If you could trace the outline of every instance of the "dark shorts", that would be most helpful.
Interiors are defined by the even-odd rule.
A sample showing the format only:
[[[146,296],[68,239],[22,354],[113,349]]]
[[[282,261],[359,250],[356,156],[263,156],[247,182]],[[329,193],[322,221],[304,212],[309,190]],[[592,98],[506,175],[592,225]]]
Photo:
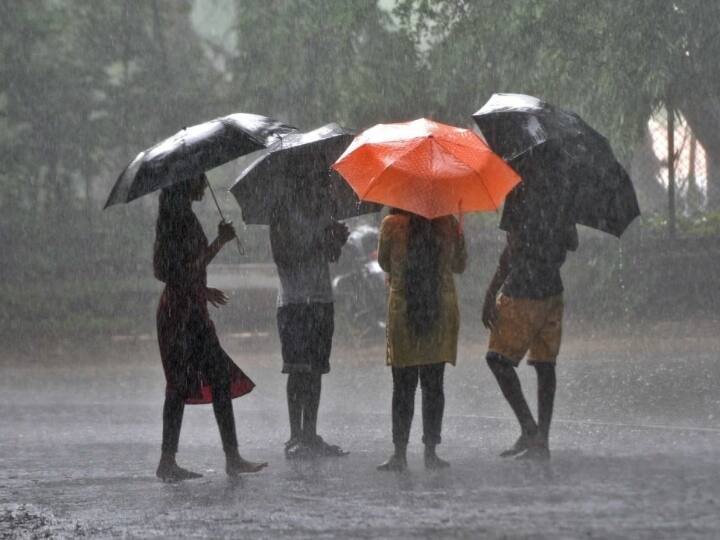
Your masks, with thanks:
[[[334,330],[334,308],[332,303],[311,303],[307,304],[290,304],[277,308],[277,325],[282,348],[283,367],[281,373],[328,373],[330,369],[329,361]]]

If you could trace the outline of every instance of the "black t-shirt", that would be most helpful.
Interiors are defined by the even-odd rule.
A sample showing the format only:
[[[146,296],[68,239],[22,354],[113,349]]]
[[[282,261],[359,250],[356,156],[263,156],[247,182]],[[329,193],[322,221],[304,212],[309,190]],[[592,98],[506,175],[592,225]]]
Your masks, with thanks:
[[[500,228],[508,233],[508,243],[510,251],[509,271],[502,287],[503,294],[512,297],[540,299],[561,294],[564,289],[559,269],[565,261],[567,250],[574,251],[578,245],[576,226],[566,218],[560,203],[554,197],[551,191],[542,188],[528,189],[529,182],[518,186],[506,199],[500,224]]]

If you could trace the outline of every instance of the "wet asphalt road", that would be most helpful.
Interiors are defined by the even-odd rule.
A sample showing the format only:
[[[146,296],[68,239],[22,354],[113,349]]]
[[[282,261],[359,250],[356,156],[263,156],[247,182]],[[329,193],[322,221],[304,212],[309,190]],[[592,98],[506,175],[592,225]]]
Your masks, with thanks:
[[[553,458],[549,465],[503,460],[495,455],[515,438],[517,429],[482,360],[482,342],[464,342],[458,367],[448,371],[446,417],[441,455],[453,462],[449,471],[427,472],[423,469],[418,416],[415,421],[409,457],[411,471],[405,474],[381,473],[373,469],[390,452],[390,376],[383,364],[380,344],[360,351],[338,346],[333,355],[333,372],[325,378],[319,428],[327,440],[352,450],[348,458],[287,463],[280,450],[288,432],[276,343],[272,336],[254,343],[227,343],[238,362],[254,377],[259,387],[250,395],[234,402],[243,456],[270,461],[268,470],[232,481],[225,477],[219,439],[210,406],[187,407],[178,462],[205,475],[202,479],[177,485],[160,484],[153,476],[159,449],[162,378],[154,343],[119,344],[112,350],[71,348],[4,356],[0,381],[0,537],[321,538],[717,538],[720,534],[720,364],[716,339],[711,336],[689,343],[570,339],[558,370],[559,388],[552,438]],[[520,369],[526,390],[535,391],[532,370]]]

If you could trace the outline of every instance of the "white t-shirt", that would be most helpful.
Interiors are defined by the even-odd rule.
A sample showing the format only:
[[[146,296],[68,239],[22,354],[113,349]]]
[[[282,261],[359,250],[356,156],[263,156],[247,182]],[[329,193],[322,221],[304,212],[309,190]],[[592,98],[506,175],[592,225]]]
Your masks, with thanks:
[[[280,283],[277,300],[278,307],[290,304],[323,303],[333,303],[333,297],[328,259],[324,246],[324,230],[332,221],[326,216],[299,211],[285,212],[281,221],[271,225],[271,240]]]

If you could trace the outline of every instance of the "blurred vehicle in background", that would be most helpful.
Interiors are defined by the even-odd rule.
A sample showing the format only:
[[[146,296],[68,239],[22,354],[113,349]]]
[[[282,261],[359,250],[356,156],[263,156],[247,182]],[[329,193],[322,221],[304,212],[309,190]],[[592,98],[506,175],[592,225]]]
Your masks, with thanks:
[[[378,264],[377,253],[379,230],[375,225],[357,224],[351,228],[349,237],[336,264],[331,264],[332,284],[335,301],[335,324],[338,335],[355,341],[383,337],[385,330],[387,296],[384,273]],[[208,268],[208,285],[225,291],[231,297],[230,304],[225,308],[211,311],[219,332],[230,335],[245,332],[273,332],[275,327],[276,303],[279,281],[275,264],[271,262],[257,263],[225,264],[211,264]]]
[[[385,281],[385,274],[378,264],[377,253],[379,230],[375,225],[359,224],[352,229],[334,272],[335,276],[332,283],[335,302],[336,327],[341,334],[356,340],[381,336],[385,333],[386,305],[387,295]]]

